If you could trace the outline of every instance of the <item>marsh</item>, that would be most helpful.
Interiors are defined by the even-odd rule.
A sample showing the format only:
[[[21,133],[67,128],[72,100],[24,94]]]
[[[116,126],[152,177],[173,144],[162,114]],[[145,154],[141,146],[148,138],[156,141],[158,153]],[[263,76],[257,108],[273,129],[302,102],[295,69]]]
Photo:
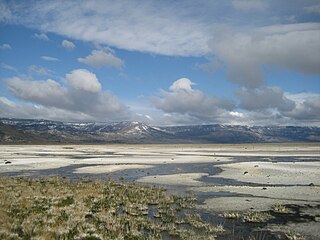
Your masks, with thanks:
[[[265,231],[271,236],[279,235],[285,239],[295,235],[302,236],[306,239],[317,239],[320,235],[319,229],[320,207],[320,146],[316,144],[291,144],[208,145],[37,145],[0,145],[1,157],[0,176],[23,177],[38,179],[42,177],[55,176],[64,177],[73,181],[82,178],[93,180],[113,180],[117,182],[147,186],[165,188],[168,194],[177,194],[181,196],[192,194],[197,198],[194,209],[205,219],[217,226],[224,225],[225,231],[217,239],[228,239],[233,227],[240,235],[247,236],[253,231]],[[9,160],[11,164],[4,164]],[[287,209],[282,212],[278,209]]]

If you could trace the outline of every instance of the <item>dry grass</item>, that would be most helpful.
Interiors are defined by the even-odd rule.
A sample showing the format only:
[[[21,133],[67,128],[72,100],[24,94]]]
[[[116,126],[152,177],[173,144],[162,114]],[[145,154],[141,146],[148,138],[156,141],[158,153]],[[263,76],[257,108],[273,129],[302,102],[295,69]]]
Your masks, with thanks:
[[[274,217],[267,212],[247,212],[243,213],[239,212],[226,212],[222,214],[221,215],[221,216],[227,219],[230,219],[241,220],[242,222],[255,223],[267,222],[269,220],[273,218]]]
[[[237,212],[226,212],[221,215],[221,216],[227,219],[240,219],[241,217],[241,213]]]
[[[301,235],[298,233],[293,232],[289,232],[284,235],[286,236],[288,240],[305,240],[305,238]]]
[[[288,213],[289,211],[289,209],[287,207],[280,204],[276,204],[274,205],[273,205],[271,209],[272,209],[272,211],[279,213]]]
[[[224,230],[222,226],[214,226],[202,220],[199,215],[185,214],[186,211],[194,206],[195,198],[191,196],[182,197],[166,194],[164,189],[155,188],[133,184],[117,183],[113,181],[89,181],[81,180],[72,182],[59,178],[51,178],[35,180],[33,179],[0,177],[0,239],[112,239],[162,239],[164,233],[182,239],[213,239]]]
[[[245,214],[244,214],[242,218],[243,221],[246,222],[256,222],[254,223],[266,222],[272,218],[274,218],[269,213],[263,212],[249,212]]]

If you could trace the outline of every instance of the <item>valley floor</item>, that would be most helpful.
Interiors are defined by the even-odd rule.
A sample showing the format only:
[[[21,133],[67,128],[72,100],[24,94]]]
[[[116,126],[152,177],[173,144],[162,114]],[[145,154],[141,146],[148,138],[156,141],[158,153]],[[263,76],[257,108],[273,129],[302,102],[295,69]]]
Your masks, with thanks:
[[[283,215],[277,215],[266,224],[257,226],[276,232],[281,230],[292,236],[299,233],[307,239],[319,239],[320,235],[320,143],[292,143],[286,144],[196,145],[62,145],[0,145],[0,176],[30,176],[35,177],[57,175],[75,179],[82,177],[105,179],[119,179],[126,182],[135,182],[160,186],[164,186],[170,192],[182,194],[190,191],[198,197],[197,209],[217,216],[218,221],[226,221],[226,225],[238,223],[227,220],[229,214],[252,212],[263,212],[274,211],[275,206],[283,206],[286,210]]]

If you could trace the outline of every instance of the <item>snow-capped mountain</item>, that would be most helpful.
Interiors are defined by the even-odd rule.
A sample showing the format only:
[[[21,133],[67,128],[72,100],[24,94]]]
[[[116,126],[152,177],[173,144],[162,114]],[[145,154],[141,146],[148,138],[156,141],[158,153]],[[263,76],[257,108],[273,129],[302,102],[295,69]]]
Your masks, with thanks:
[[[63,122],[44,120],[14,119],[2,118],[0,121],[0,142],[5,143],[15,142],[42,143],[142,143],[248,143],[271,142],[303,142],[320,141],[320,128],[316,127],[276,126],[257,126],[253,127],[234,125],[221,125],[217,124],[213,125],[177,126],[165,127],[154,127],[138,122],[97,123],[90,122],[86,123],[78,122],[80,123]]]

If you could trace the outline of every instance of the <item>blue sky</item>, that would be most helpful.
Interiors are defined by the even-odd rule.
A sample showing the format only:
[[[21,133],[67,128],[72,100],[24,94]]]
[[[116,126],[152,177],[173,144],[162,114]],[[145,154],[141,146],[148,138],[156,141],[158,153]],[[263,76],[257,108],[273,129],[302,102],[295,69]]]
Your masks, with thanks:
[[[204,124],[208,123],[266,125],[320,125],[320,0],[297,0],[269,1],[255,0],[205,1],[68,1],[0,1],[0,117],[39,118],[66,121],[140,121],[156,125]]]

